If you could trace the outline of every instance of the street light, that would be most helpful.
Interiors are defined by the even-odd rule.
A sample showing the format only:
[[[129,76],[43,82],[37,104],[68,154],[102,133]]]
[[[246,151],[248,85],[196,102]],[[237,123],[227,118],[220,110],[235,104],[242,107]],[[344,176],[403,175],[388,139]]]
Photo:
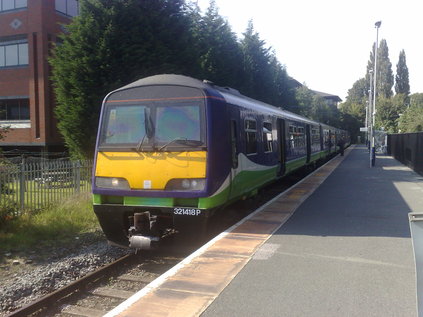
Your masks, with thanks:
[[[372,89],[373,81],[373,69],[369,69],[369,87],[370,89],[368,91],[369,95],[366,108],[366,117],[365,122],[366,134],[365,132],[366,140],[366,146],[369,150],[370,148],[370,121],[371,115],[370,115],[372,107],[372,99],[373,93]]]
[[[373,78],[374,82],[373,87],[373,108],[371,112],[370,139],[371,143],[370,158],[370,167],[376,166],[375,165],[375,140],[374,127],[375,123],[376,105],[376,96],[377,88],[376,84],[377,80],[377,67],[378,45],[378,32],[381,25],[381,21],[375,22],[376,34],[375,52],[374,57],[374,71]]]

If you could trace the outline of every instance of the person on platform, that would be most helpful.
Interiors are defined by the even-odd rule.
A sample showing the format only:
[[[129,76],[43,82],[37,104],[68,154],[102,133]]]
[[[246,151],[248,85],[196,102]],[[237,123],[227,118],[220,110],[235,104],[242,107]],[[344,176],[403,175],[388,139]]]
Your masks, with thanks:
[[[340,138],[337,145],[339,146],[340,155],[343,156],[344,156],[344,152],[345,142],[343,138]]]

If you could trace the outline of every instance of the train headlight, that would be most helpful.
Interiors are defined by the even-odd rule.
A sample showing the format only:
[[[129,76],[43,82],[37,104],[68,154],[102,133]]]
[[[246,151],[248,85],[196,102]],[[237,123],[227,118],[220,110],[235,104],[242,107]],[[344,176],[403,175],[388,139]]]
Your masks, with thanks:
[[[185,189],[190,189],[191,185],[190,181],[187,179],[183,179],[181,183],[182,188]]]
[[[129,184],[127,180],[123,178],[103,177],[95,177],[95,183],[97,187],[102,188],[106,188],[124,190],[129,190],[130,188]]]
[[[205,189],[206,179],[171,179],[166,185],[165,190],[176,190],[195,191],[201,191]]]

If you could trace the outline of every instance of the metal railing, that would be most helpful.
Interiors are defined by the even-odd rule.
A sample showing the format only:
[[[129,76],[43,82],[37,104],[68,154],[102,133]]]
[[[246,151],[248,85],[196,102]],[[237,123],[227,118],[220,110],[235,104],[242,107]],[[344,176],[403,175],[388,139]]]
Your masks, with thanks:
[[[388,154],[392,156],[403,164],[408,166],[421,175],[423,175],[423,132],[418,132],[414,133],[394,134],[388,135]]]
[[[9,208],[22,211],[26,209],[31,209],[36,210],[80,192],[89,192],[91,188],[92,161],[43,161],[35,163],[27,163],[23,159],[20,164],[8,164],[0,165],[0,208]]]

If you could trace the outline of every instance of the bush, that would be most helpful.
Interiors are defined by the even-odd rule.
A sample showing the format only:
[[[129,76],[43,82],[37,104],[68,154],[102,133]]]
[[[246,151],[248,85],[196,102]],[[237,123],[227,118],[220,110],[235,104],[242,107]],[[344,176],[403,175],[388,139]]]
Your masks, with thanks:
[[[0,206],[0,228],[3,227],[6,222],[11,220],[19,215],[19,207],[17,203],[9,199],[6,199],[4,204]]]

